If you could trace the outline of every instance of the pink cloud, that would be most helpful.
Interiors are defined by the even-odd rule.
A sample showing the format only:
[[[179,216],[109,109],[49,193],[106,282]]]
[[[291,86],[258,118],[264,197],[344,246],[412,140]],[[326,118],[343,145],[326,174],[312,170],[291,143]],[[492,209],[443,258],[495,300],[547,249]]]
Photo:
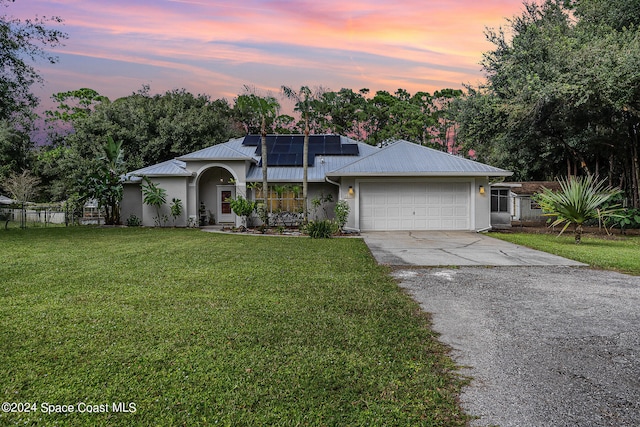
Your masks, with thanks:
[[[98,59],[112,61],[114,67],[123,62],[157,68],[164,80],[157,81],[157,90],[182,86],[195,92],[208,92],[214,97],[239,91],[244,83],[272,89],[290,83],[283,78],[304,82],[309,75],[318,80],[305,82],[336,88],[344,87],[394,90],[401,86],[411,91],[439,89],[438,84],[459,88],[463,82],[474,82],[481,78],[479,62],[482,52],[491,48],[484,38],[484,28],[504,24],[504,19],[521,11],[521,0],[453,1],[403,0],[392,2],[377,0],[333,1],[279,1],[251,0],[243,2],[192,0],[125,1],[119,0],[18,0],[7,9],[18,17],[61,15],[65,20],[65,30],[71,35],[66,47],[58,51],[79,57],[88,62]],[[71,84],[78,80],[77,70],[66,69],[66,63],[62,62],[52,67],[45,66],[42,71],[55,70],[56,82],[62,81],[65,71]],[[142,76],[122,77],[115,69],[113,85],[123,86],[124,82],[144,80]],[[109,87],[109,78],[86,76],[85,80]],[[137,85],[125,88],[123,96],[137,89]],[[250,77],[256,81],[242,81]]]

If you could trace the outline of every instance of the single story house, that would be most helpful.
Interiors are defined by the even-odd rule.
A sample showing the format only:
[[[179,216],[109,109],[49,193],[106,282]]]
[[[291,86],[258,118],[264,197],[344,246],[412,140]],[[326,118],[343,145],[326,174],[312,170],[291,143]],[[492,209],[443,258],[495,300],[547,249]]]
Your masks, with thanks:
[[[311,135],[309,139],[308,174],[308,201],[320,196],[333,201],[346,200],[351,208],[345,229],[361,231],[386,230],[482,230],[490,228],[490,203],[489,178],[511,176],[512,172],[401,140],[378,148],[340,135]],[[167,191],[167,201],[180,198],[185,208],[175,225],[181,226],[214,223],[241,225],[241,220],[232,211],[227,199],[240,195],[251,200],[262,199],[261,191],[255,185],[262,182],[261,139],[259,135],[248,135],[126,174],[121,212],[124,221],[133,214],[142,220],[143,225],[154,226],[155,209],[143,203],[142,176],[146,177]],[[267,140],[267,156],[270,211],[302,211],[301,191],[303,178],[303,135],[268,135]],[[331,218],[333,211],[331,203],[325,210]],[[317,215],[310,203],[310,219]],[[164,214],[169,215],[169,206],[164,206]]]

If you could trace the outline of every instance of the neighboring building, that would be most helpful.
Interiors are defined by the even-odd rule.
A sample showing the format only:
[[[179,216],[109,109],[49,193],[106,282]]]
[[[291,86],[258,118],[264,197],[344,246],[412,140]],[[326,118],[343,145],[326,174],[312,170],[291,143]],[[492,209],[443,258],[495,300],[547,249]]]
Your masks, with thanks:
[[[0,196],[0,205],[9,205],[15,203],[15,201],[5,196],[1,195]]]
[[[511,172],[404,141],[398,141],[382,148],[378,148],[337,135],[310,135],[308,170],[309,200],[320,195],[331,195],[334,202],[343,199],[350,204],[350,213],[346,228],[359,231],[382,230],[481,230],[490,228],[490,210],[489,177],[511,177]],[[240,225],[240,219],[233,214],[226,199],[241,195],[249,199],[261,198],[252,185],[262,181],[260,136],[251,135],[206,148],[168,161],[131,172],[126,175],[121,214],[123,222],[131,215],[141,218],[144,225],[154,226],[155,209],[142,203],[141,177],[145,176],[167,191],[167,201],[177,198],[182,201],[185,211],[175,224],[179,226],[209,222]],[[269,135],[267,139],[268,178],[272,202],[269,210],[301,210],[301,190],[303,177],[302,158],[303,135]],[[165,205],[163,214],[169,214],[169,207]]]
[[[544,222],[548,219],[543,214],[542,210],[533,197],[545,188],[555,191],[560,190],[560,184],[556,181],[533,181],[529,182],[504,182],[491,185],[491,223],[494,228],[509,228],[513,222],[525,223],[530,222]]]

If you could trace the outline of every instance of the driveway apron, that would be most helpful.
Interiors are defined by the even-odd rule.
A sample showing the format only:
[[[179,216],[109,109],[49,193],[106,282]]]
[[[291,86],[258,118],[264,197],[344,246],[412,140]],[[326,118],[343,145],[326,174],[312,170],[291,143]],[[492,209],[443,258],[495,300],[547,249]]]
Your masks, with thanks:
[[[422,266],[519,266],[552,265],[585,266],[582,263],[492,238],[485,234],[465,231],[399,231],[395,232],[366,232],[361,234],[379,264]]]
[[[544,265],[538,255],[528,261],[541,264],[526,264],[528,255],[513,248],[495,250],[490,242],[474,239],[473,234],[449,240],[454,233],[439,233],[440,249],[427,232],[401,234],[405,253],[399,240],[389,239],[389,247],[383,248],[383,233],[363,234],[378,262],[394,265],[393,274],[401,285],[420,305],[423,310],[432,314],[433,329],[441,335],[440,340],[452,348],[452,357],[462,367],[461,374],[472,376],[472,382],[462,391],[461,402],[466,411],[477,418],[470,423],[474,426],[640,426],[640,278],[617,273],[576,267],[552,256]],[[463,252],[465,241],[477,251],[494,252],[491,257]],[[432,267],[419,268],[430,263],[437,265],[463,265],[455,268]],[[422,253],[418,242],[430,242]],[[481,256],[491,259],[482,265]],[[458,263],[461,258],[472,265]]]

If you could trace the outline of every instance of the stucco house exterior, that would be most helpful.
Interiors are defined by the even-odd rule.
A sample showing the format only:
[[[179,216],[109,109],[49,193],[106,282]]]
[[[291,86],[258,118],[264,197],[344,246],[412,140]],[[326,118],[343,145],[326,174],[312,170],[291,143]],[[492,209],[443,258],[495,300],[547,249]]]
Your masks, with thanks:
[[[379,148],[338,135],[311,135],[309,143],[308,174],[308,199],[330,195],[333,201],[346,200],[350,207],[350,214],[345,228],[360,231],[389,230],[483,230],[491,227],[489,178],[511,176],[512,172],[401,140]],[[124,195],[120,215],[125,221],[131,214],[141,218],[143,225],[154,226],[155,209],[144,204],[141,187],[143,175],[167,191],[167,200],[180,199],[185,207],[183,215],[175,222],[179,226],[209,223],[240,225],[242,221],[231,210],[227,198],[241,195],[251,200],[262,197],[254,185],[262,182],[261,140],[259,135],[251,135],[207,148],[161,163],[130,172],[125,176]],[[301,210],[301,191],[303,178],[302,155],[303,135],[268,135],[267,140],[267,161],[271,203],[268,210]],[[329,204],[327,211],[332,217],[333,205]],[[164,206],[165,214],[169,214],[169,206]],[[310,220],[314,212],[309,205]]]

